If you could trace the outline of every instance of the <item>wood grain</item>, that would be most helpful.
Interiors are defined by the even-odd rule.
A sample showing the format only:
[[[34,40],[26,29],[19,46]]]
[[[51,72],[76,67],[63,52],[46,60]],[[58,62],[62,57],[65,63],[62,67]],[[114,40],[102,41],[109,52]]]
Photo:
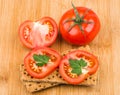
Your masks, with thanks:
[[[24,57],[30,50],[24,47],[21,43],[19,39],[18,32],[18,27],[20,24],[22,22],[29,19],[35,21],[39,19],[44,16],[49,16],[55,19],[56,22],[59,23],[60,18],[64,12],[71,8],[72,8],[70,0],[0,0],[0,63],[0,95],[51,95],[85,95],[119,95],[120,93],[120,63],[119,65],[120,59],[120,42],[119,44],[120,38],[120,5],[120,0],[72,0],[73,3],[77,6],[84,6],[90,8],[96,12],[100,19],[101,23],[101,30],[98,35],[90,45],[90,46],[95,54],[99,56],[100,63],[99,74],[99,78],[98,85],[94,87],[88,88],[90,87],[68,86],[61,86],[45,90],[32,94],[28,93],[23,85],[21,84],[20,79],[19,65],[23,62]],[[67,49],[73,48],[77,47],[67,43],[62,39],[60,35],[59,35],[56,42],[55,43],[52,47],[53,48],[60,52],[61,52]]]

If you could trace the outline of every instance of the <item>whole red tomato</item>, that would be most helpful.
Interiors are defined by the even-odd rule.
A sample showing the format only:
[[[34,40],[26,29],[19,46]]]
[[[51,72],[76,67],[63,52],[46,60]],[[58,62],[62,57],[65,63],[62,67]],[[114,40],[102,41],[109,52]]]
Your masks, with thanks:
[[[95,37],[98,33],[100,29],[100,22],[98,16],[91,10],[87,8],[83,7],[75,7],[72,3],[73,9],[69,10],[63,14],[63,15],[61,19],[59,24],[60,30],[60,32],[62,36],[67,42],[78,45],[84,45],[90,43]]]

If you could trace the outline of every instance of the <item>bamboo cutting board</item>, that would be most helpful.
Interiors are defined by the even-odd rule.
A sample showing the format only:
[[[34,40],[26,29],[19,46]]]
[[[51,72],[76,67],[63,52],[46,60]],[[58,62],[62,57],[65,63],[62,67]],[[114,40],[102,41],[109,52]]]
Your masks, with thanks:
[[[0,95],[54,95],[106,95],[120,95],[120,58],[119,53],[120,55],[120,30],[120,0],[72,0],[73,3],[77,6],[84,6],[90,8],[94,11],[96,12],[100,19],[101,23],[101,29],[99,33],[92,43],[89,44],[95,54],[99,55],[100,65],[98,77],[99,77],[98,84],[94,87],[90,87],[68,86],[60,86],[41,91],[36,93],[32,94],[26,91],[25,87],[21,84],[20,79],[19,65],[23,62],[23,60],[24,56],[31,50],[29,50],[23,46],[22,45],[19,39],[18,32],[18,27],[20,24],[22,22],[29,19],[34,21],[38,20],[42,17],[45,16],[49,16],[55,19],[55,20],[58,24],[63,13],[67,11],[68,9],[72,8],[70,0],[0,0]],[[62,39],[60,35],[59,35],[56,42],[52,46],[52,48],[56,49],[57,51],[61,52],[67,49],[73,48],[77,47],[67,43]]]

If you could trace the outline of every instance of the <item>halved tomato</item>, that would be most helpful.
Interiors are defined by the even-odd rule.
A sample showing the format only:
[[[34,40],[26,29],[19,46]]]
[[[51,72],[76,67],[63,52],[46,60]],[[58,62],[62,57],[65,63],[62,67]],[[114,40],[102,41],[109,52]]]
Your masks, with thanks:
[[[50,48],[44,47],[40,48],[37,48],[33,50],[28,54],[27,55],[24,60],[24,64],[27,71],[32,77],[37,78],[43,78],[47,76],[55,70],[58,66],[60,62],[61,58],[59,54],[60,53],[58,53],[54,50]]]
[[[26,46],[26,47],[31,48],[39,47],[48,46],[52,45],[55,41],[57,37],[58,33],[58,28],[56,23],[52,18],[48,17],[44,17],[39,20],[35,22],[28,20],[29,21],[25,21],[20,25],[19,30],[19,34],[21,42]]]
[[[84,81],[89,75],[93,74],[97,71],[99,63],[98,65],[98,62],[97,57],[90,53],[82,50],[76,50],[74,51],[73,51],[69,53],[63,57],[59,66],[59,71],[64,80],[66,80],[68,83],[73,84],[78,84]]]

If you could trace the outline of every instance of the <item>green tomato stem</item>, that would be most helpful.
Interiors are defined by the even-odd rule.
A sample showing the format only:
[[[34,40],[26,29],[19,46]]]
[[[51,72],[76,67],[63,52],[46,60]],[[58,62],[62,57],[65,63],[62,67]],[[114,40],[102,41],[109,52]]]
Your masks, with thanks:
[[[82,27],[83,22],[84,23],[91,24],[93,22],[88,22],[84,20],[85,15],[89,12],[90,9],[89,9],[84,13],[82,17],[81,18],[77,10],[77,9],[71,1],[71,3],[72,5],[74,10],[75,16],[75,18],[71,18],[65,21],[65,23],[72,21],[74,22],[70,27],[68,30],[68,32],[74,27],[76,26],[74,25],[78,25],[83,35],[84,35],[84,31]]]
[[[77,10],[73,3],[72,4],[74,11],[74,12],[76,16],[76,20],[75,18],[76,22],[80,22],[81,20],[81,19]]]

